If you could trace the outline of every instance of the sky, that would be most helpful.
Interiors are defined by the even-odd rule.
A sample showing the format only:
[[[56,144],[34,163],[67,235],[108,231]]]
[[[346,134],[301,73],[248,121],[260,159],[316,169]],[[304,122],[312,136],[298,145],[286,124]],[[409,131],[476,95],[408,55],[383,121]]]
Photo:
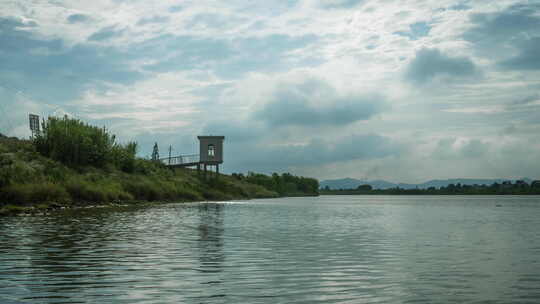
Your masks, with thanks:
[[[0,133],[28,138],[28,114],[71,116],[95,125],[105,126],[123,142],[138,141],[140,157],[149,157],[155,141],[159,144],[161,156],[166,156],[170,145],[174,154],[192,154],[198,152],[197,135],[225,135],[223,172],[285,172],[324,179],[348,177],[409,183],[448,178],[540,178],[540,1],[357,0],[187,1],[104,0],[82,1],[52,0],[0,0]]]

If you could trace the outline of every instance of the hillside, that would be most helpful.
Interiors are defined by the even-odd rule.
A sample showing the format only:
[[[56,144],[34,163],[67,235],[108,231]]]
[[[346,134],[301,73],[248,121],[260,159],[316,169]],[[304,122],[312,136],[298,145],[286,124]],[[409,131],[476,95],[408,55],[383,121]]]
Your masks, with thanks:
[[[160,163],[135,157],[136,143],[130,143],[123,145],[115,143],[115,136],[108,134],[105,129],[93,127],[67,118],[59,119],[54,118],[44,125],[43,135],[32,141],[6,137],[0,134],[0,215],[27,210],[115,203],[130,203],[160,201],[171,201],[180,202],[191,201],[266,198],[293,195],[317,195],[318,184],[316,180],[285,175],[277,176],[273,185],[288,185],[273,189],[264,185],[253,183],[246,179],[220,174],[218,178],[205,179],[198,175],[196,170],[186,169],[171,170]],[[304,187],[305,180],[316,181],[308,188]],[[61,135],[55,135],[54,128],[62,130]]]
[[[17,207],[35,207],[44,208],[91,205],[117,202],[164,201],[186,201],[221,200],[277,197],[278,193],[260,186],[241,181],[226,175],[220,175],[219,179],[202,180],[194,170],[186,169],[169,170],[159,164],[144,160],[137,159],[134,172],[127,173],[115,168],[98,168],[89,166],[72,168],[52,159],[44,157],[34,151],[31,142],[2,137],[0,141],[0,209],[21,210]]]

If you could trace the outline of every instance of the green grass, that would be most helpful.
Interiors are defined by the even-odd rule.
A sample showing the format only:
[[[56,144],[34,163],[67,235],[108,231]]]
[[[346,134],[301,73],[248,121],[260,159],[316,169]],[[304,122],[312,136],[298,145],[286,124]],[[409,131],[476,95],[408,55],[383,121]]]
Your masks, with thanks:
[[[29,205],[44,202],[57,202],[64,203],[69,202],[71,198],[66,190],[62,185],[50,183],[14,184],[4,187],[0,193],[0,199],[5,202],[14,203],[21,205]]]

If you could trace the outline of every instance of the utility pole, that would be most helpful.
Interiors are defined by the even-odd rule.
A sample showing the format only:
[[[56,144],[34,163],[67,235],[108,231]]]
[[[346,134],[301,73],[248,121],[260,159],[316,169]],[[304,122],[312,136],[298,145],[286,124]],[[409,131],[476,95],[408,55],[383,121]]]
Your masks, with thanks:
[[[169,163],[168,161],[169,165],[171,165],[171,157],[172,149],[172,145],[170,145],[169,150]]]

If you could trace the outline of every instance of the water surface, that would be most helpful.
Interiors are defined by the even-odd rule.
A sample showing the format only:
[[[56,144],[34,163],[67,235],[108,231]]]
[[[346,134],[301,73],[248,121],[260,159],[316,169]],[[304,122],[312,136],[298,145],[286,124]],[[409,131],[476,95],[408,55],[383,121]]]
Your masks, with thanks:
[[[484,303],[538,303],[540,299],[540,196],[322,196],[317,198],[292,198],[216,203],[170,204],[142,208],[92,209],[56,212],[46,216],[0,218],[0,303],[423,303],[467,302]]]

